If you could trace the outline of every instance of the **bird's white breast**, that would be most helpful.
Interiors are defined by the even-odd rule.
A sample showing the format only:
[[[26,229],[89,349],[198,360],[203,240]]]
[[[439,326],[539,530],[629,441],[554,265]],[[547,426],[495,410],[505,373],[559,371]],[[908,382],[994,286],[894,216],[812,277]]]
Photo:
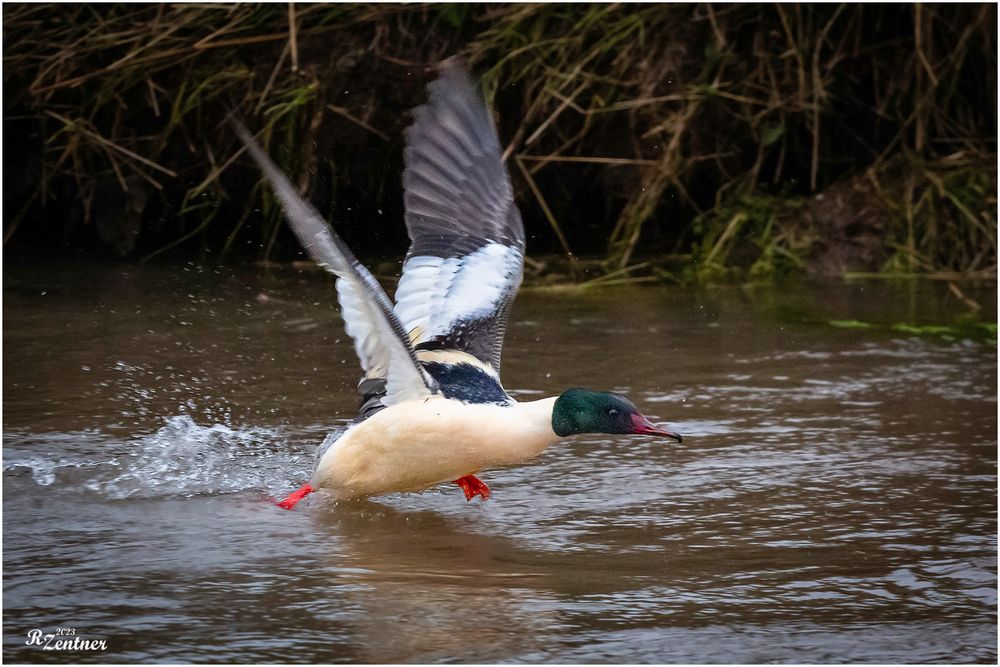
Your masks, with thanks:
[[[483,404],[468,404],[438,396],[434,396],[387,407],[349,430],[324,453],[317,466],[312,482],[313,487],[321,487],[342,498],[418,490],[474,473],[484,468],[514,464],[533,458],[558,439],[551,426],[551,414],[555,398],[509,405]]]

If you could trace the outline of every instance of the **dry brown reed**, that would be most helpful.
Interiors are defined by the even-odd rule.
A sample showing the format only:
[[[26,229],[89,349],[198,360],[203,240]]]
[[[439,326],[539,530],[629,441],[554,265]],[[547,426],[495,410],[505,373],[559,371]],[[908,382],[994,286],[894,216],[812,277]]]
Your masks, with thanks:
[[[270,260],[284,239],[277,207],[244,164],[222,121],[233,109],[248,117],[261,139],[308,194],[356,241],[384,251],[405,243],[370,232],[375,210],[399,214],[398,172],[401,132],[438,60],[458,52],[470,61],[499,111],[500,126],[536,252],[599,256],[608,281],[677,274],[645,257],[685,255],[689,276],[768,275],[813,267],[818,247],[832,245],[838,221],[802,223],[816,196],[850,189],[852,201],[878,200],[878,250],[866,264],[844,260],[839,269],[996,274],[996,5],[751,5],[525,4],[509,5],[5,4],[4,15],[5,130],[5,174],[23,160],[24,171],[5,183],[4,240],[41,243],[96,235],[122,255],[156,256],[177,248],[221,256],[250,246],[258,259]],[[130,232],[95,223],[97,211],[111,208]],[[837,233],[855,243],[847,219]]]

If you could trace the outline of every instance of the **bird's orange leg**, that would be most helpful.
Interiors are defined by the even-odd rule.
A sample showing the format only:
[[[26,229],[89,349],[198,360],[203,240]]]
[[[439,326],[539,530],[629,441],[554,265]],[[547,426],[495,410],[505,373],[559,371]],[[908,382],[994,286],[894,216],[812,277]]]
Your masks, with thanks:
[[[283,500],[275,504],[283,509],[290,510],[307,495],[314,491],[313,487],[308,483],[289,495]]]
[[[460,487],[461,487],[466,497],[467,501],[471,501],[476,495],[480,496],[484,502],[490,497],[490,489],[484,482],[473,475],[467,475],[453,481]]]

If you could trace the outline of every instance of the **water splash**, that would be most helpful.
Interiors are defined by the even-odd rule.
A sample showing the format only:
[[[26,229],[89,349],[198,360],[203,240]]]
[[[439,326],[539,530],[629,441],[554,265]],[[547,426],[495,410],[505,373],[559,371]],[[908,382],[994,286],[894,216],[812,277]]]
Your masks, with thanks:
[[[313,448],[310,443],[290,444],[279,430],[270,428],[234,428],[221,424],[200,426],[188,414],[167,418],[163,427],[152,433],[125,440],[92,431],[64,434],[28,434],[8,433],[5,438],[4,476],[12,481],[19,477],[30,478],[36,485],[66,490],[81,489],[111,499],[206,495],[254,491],[282,493],[289,485],[308,478],[311,471]]]

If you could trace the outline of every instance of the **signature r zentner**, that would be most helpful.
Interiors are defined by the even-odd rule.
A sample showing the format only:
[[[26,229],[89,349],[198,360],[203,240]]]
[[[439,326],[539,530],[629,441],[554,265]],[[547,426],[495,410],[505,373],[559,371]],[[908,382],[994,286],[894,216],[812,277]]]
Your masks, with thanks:
[[[28,638],[25,643],[28,646],[40,646],[43,651],[103,651],[107,649],[106,640],[90,640],[77,637],[75,628],[57,628],[55,632],[45,633],[38,629],[32,629],[27,634]]]

